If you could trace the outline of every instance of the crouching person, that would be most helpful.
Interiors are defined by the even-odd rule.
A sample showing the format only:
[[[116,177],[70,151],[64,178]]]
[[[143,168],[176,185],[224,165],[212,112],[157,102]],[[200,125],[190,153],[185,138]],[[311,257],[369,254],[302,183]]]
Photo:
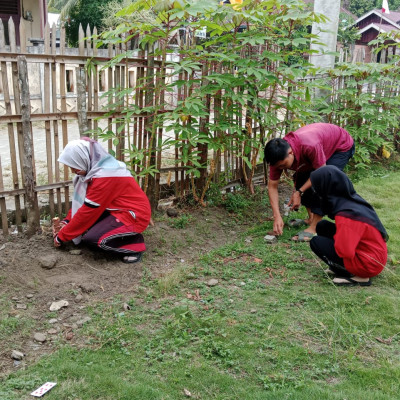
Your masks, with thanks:
[[[354,285],[367,286],[371,284],[370,278],[379,274],[383,269],[387,260],[387,248],[386,243],[388,236],[386,231],[372,206],[356,193],[350,179],[340,170],[334,166],[324,166],[311,173],[310,177],[313,191],[319,196],[323,213],[334,219],[335,223],[323,220],[318,223],[316,229],[317,235],[311,239],[310,246],[314,253],[324,261],[329,267],[327,272],[335,275],[333,282],[337,285]]]
[[[59,247],[62,243],[72,240],[76,244],[82,243],[121,255],[122,261],[126,263],[132,263],[140,261],[142,253],[145,249],[144,239],[142,233],[148,226],[151,216],[151,208],[147,197],[126,167],[124,163],[118,161],[104,150],[102,146],[94,140],[86,138],[69,142],[59,157],[58,161],[66,165],[75,173],[72,206],[66,218],[61,222],[59,231],[54,230],[54,246]]]

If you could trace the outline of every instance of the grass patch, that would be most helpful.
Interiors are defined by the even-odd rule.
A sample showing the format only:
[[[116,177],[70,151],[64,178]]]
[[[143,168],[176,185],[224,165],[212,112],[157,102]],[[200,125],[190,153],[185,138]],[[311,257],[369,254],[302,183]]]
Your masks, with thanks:
[[[289,240],[297,231],[288,228],[275,246],[266,244],[263,238],[273,223],[260,219],[260,204],[265,204],[265,194],[258,193],[256,204],[245,197],[233,200],[239,204],[249,202],[239,218],[227,221],[228,227],[234,226],[239,236],[235,243],[222,246],[211,252],[205,251],[191,267],[183,265],[157,279],[145,272],[140,292],[127,300],[116,298],[93,306],[87,310],[92,319],[80,332],[86,345],[79,349],[67,345],[25,370],[10,375],[1,382],[0,398],[13,400],[27,397],[30,391],[46,381],[55,381],[59,384],[47,395],[46,399],[121,399],[184,399],[184,388],[196,399],[256,399],[337,400],[341,399],[396,400],[400,391],[400,318],[399,229],[400,211],[398,207],[400,173],[387,172],[357,179],[356,190],[375,206],[390,236],[388,246],[391,260],[381,275],[373,280],[373,286],[365,288],[335,287],[324,273],[325,266],[313,255],[307,243],[294,243]],[[2,325],[3,335],[16,330],[11,320]],[[210,278],[218,279],[217,286],[207,286]],[[129,311],[122,306],[126,301],[129,305]],[[249,208],[255,210],[250,219]]]

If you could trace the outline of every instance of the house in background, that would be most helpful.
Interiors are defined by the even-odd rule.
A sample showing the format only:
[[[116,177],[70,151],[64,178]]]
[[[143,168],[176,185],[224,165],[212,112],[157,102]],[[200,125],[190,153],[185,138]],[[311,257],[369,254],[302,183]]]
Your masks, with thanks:
[[[379,53],[375,56],[372,51],[372,46],[368,45],[369,41],[376,39],[380,33],[387,33],[391,32],[400,33],[400,12],[390,11],[389,15],[381,12],[383,11],[375,9],[357,19],[351,26],[356,26],[362,36],[356,41],[353,60],[366,63],[371,62],[381,62],[386,63],[390,54],[399,54],[400,50],[395,46],[390,47],[384,54]],[[399,41],[395,39],[387,42],[387,44],[395,43]]]
[[[22,20],[25,26],[27,40],[27,45],[33,45],[29,40],[31,38],[38,38],[40,39],[44,37],[44,28],[47,21],[47,0],[0,0],[0,17],[3,23],[5,34],[6,44],[9,44],[8,22],[11,17],[14,23],[17,42],[19,46],[19,26]]]

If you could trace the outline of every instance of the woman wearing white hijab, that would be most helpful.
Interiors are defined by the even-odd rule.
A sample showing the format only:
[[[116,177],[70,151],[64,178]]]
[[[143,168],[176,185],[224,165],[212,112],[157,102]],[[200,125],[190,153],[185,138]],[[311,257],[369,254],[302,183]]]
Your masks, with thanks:
[[[127,169],[124,163],[118,161],[104,150],[101,145],[92,139],[84,138],[70,142],[59,156],[58,161],[68,166],[76,175],[74,179],[74,192],[71,210],[61,224],[62,228],[59,232],[55,232],[54,244],[57,248],[64,242],[73,240],[76,245],[81,242],[123,255],[123,261],[129,263],[140,261],[142,253],[145,249],[144,240],[141,234],[148,226],[151,216],[151,210],[149,202],[145,194]]]

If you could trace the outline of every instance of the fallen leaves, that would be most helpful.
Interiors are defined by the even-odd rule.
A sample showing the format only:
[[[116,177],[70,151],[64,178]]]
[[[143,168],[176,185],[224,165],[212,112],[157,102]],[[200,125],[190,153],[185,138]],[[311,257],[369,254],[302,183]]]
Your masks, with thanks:
[[[196,290],[195,290],[194,294],[193,294],[189,292],[186,293],[187,300],[188,299],[196,301],[200,301],[201,299],[201,297],[199,293],[199,289],[198,289]]]
[[[375,339],[379,342],[384,344],[389,345],[392,343],[393,337],[390,337],[386,339],[384,339],[380,337],[376,337]]]

